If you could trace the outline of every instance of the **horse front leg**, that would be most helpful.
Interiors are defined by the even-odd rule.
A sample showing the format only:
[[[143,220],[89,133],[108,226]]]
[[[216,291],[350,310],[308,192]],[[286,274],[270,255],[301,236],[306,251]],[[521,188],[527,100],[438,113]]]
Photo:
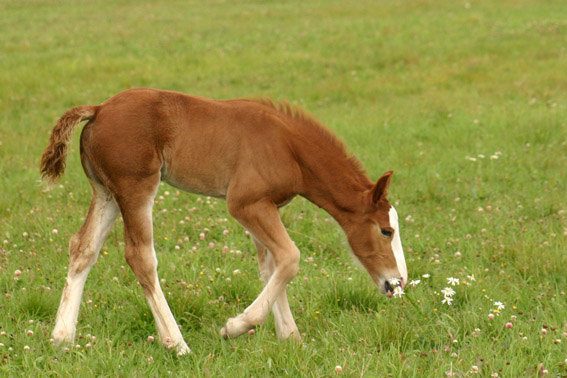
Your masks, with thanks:
[[[272,308],[272,311],[274,315],[276,331],[279,339],[286,339],[291,337],[299,342],[301,338],[290,308],[285,287],[277,298]],[[275,270],[275,263],[271,253],[257,238],[252,238],[258,253],[258,261],[261,274],[264,284],[268,283]]]
[[[221,335],[225,338],[234,338],[264,323],[270,311],[280,296],[285,294],[285,289],[288,283],[297,275],[299,267],[300,252],[288,235],[282,223],[276,206],[270,200],[266,199],[250,204],[243,203],[232,200],[228,204],[229,211],[233,217],[246,227],[259,242],[268,249],[273,260],[274,269],[265,286],[260,294],[253,303],[240,314],[234,318],[230,318],[221,330]],[[285,296],[285,302],[283,301],[277,306],[281,316],[286,313],[289,305]],[[280,320],[287,318],[287,314],[282,316]]]

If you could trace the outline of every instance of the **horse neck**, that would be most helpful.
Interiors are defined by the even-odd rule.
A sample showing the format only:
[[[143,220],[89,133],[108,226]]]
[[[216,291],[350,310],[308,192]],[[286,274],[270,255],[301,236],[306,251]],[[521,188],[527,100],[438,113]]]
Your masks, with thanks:
[[[310,201],[325,210],[338,221],[345,231],[353,214],[359,214],[365,210],[369,191],[374,185],[367,176],[351,161],[347,157],[324,154],[311,153],[302,162],[304,191],[302,195]]]
[[[374,185],[366,175],[357,159],[349,156],[344,144],[319,122],[298,108],[294,108],[285,104],[279,108],[272,103],[266,105],[275,108],[280,115],[284,115],[287,134],[287,143],[292,150],[301,170],[303,188],[298,193],[325,210],[334,217],[345,230],[353,214],[359,214],[365,211],[366,205],[365,199]]]

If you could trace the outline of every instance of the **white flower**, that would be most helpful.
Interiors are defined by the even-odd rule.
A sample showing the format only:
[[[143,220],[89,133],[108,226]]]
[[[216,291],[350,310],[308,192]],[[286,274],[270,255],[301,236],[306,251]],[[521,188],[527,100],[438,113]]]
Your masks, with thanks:
[[[430,278],[430,274],[426,273],[427,274],[423,274],[422,277],[425,278]]]
[[[399,286],[398,286],[394,288],[393,295],[394,298],[397,297],[401,298],[405,293],[403,289]]]
[[[505,306],[502,302],[498,301],[496,302],[494,302],[494,305],[498,308],[496,309],[501,310],[505,308]]]
[[[390,278],[388,281],[390,284],[391,285],[395,287],[395,286],[399,286],[400,282],[400,279],[396,278],[392,277],[394,278]]]
[[[442,303],[449,305],[452,305],[453,298],[448,296],[446,296],[442,301]]]
[[[453,286],[455,286],[459,284],[459,279],[457,278],[452,277],[448,277],[447,280],[447,282]]]
[[[467,278],[471,281],[476,281],[476,279],[474,275],[474,274],[470,275],[467,275]]]
[[[418,285],[421,281],[422,280],[411,280],[409,283],[410,286],[414,287]]]
[[[451,297],[457,293],[452,289],[453,288],[447,287],[440,291],[446,297]]]

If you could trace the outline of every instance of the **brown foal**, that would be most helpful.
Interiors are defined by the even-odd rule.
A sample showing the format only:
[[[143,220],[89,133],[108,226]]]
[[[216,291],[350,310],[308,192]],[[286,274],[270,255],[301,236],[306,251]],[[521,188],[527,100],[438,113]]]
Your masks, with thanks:
[[[324,209],[335,218],[346,234],[351,248],[382,292],[389,295],[407,282],[407,272],[398,227],[397,214],[386,198],[393,171],[386,172],[374,184],[365,174],[358,160],[349,154],[341,141],[305,112],[286,103],[276,104],[268,100],[234,100],[220,101],[173,92],[150,89],[132,89],[120,93],[98,106],[78,106],[67,111],[56,124],[41,161],[41,172],[45,180],[54,182],[63,174],[71,132],[81,121],[88,120],[80,137],[81,162],[93,192],[91,205],[84,224],[70,240],[70,264],[53,332],[55,342],[73,341],[85,281],[119,212],[124,219],[125,257],[142,287],[156,322],[160,341],[177,349],[180,354],[190,351],[169,308],[159,283],[153,238],[152,207],[161,180],[186,191],[226,199],[229,213],[250,232],[258,252],[258,260],[265,287],[253,303],[241,314],[228,320],[220,333],[226,338],[236,337],[263,323],[272,310],[278,337],[299,339],[300,335],[290,310],[285,288],[298,272],[300,253],[280,220],[278,209],[299,194]]]

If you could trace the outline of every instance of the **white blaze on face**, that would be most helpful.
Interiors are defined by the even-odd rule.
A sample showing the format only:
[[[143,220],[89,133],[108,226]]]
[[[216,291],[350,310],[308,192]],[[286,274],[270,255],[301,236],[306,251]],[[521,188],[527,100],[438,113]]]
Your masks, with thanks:
[[[397,265],[398,270],[403,280],[404,285],[406,285],[408,281],[408,274],[401,241],[400,234],[398,219],[398,215],[394,207],[392,206],[389,211],[389,219],[391,227],[395,230],[393,238],[391,244],[394,254]]]

